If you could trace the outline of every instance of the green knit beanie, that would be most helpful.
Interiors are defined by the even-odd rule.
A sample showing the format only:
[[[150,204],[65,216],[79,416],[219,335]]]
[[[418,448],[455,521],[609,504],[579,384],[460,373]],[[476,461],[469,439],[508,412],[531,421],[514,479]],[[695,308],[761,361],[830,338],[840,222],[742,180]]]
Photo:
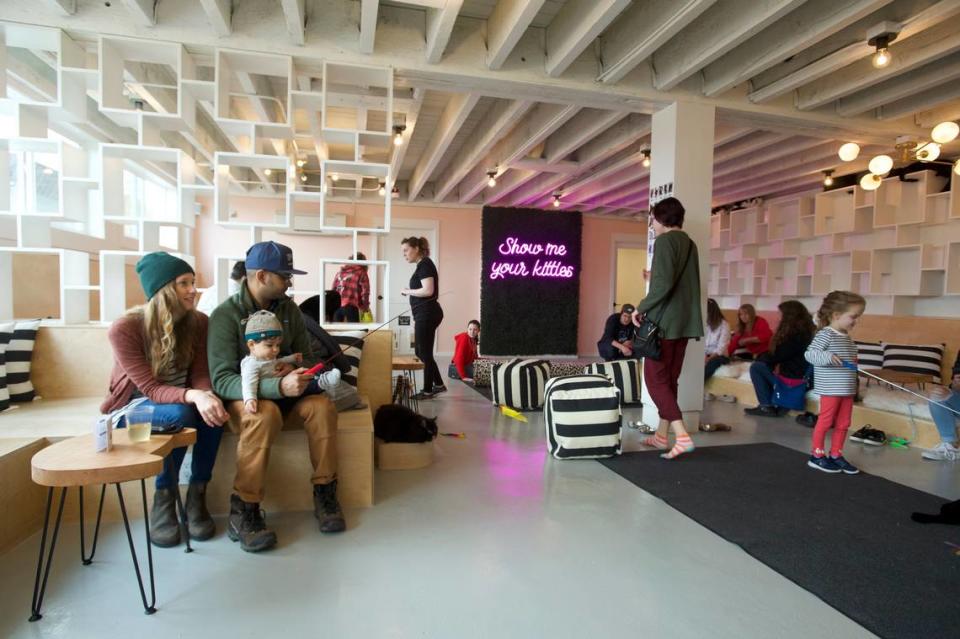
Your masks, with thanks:
[[[165,285],[186,273],[195,273],[194,269],[185,261],[162,251],[146,254],[137,262],[136,267],[140,282],[148,301]]]

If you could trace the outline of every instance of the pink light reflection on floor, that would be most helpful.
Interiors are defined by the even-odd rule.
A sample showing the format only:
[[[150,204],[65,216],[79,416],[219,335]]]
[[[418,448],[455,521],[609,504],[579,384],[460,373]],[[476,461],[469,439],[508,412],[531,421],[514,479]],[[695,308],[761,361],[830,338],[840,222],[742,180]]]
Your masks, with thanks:
[[[484,450],[488,470],[493,482],[494,491],[506,497],[541,500],[543,495],[543,469],[546,459],[545,450],[536,448],[529,450],[520,449],[515,442],[495,440],[489,440],[484,443]]]

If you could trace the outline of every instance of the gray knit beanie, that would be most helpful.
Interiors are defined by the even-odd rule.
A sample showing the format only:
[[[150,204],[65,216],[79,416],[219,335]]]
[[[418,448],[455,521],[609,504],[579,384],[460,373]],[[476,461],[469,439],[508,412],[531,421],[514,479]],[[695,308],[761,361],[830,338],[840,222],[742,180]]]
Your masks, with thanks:
[[[246,321],[244,336],[246,340],[253,340],[258,341],[274,337],[282,336],[282,328],[281,324],[275,315],[269,311],[261,310],[250,315]]]

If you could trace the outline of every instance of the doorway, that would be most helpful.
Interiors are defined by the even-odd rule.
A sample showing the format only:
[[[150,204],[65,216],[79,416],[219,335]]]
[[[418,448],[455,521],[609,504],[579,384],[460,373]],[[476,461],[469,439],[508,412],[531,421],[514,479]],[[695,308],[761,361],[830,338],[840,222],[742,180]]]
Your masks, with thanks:
[[[646,268],[647,258],[647,251],[645,242],[623,241],[614,243],[614,279],[612,308],[611,312],[616,312],[624,304],[636,305],[646,294],[647,284],[643,277],[643,273]]]

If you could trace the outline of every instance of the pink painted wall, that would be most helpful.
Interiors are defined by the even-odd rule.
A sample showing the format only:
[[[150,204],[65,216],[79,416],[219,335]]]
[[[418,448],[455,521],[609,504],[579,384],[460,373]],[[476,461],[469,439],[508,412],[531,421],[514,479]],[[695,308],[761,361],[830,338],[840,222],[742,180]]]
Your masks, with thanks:
[[[439,268],[443,282],[442,289],[456,291],[443,302],[445,318],[438,332],[439,353],[452,353],[453,335],[464,330],[468,321],[480,316],[479,284],[480,278],[480,209],[409,206],[394,204],[392,214],[394,220],[410,219],[438,221]],[[622,220],[583,217],[583,259],[581,276],[578,349],[581,355],[596,355],[595,343],[601,334],[604,320],[609,315],[613,296],[612,241],[614,234],[646,235],[646,224]],[[250,231],[229,229],[214,224],[210,201],[202,201],[203,211],[197,221],[195,251],[200,282],[205,286],[213,284],[215,255],[243,255],[250,243]],[[325,237],[309,235],[290,235],[264,231],[263,238],[283,243],[293,248],[296,265],[311,274],[295,278],[295,288],[319,289],[319,260],[324,257],[331,258],[346,257],[353,251],[350,237]],[[367,225],[375,219],[377,207],[334,203],[331,210],[348,215],[348,224]],[[278,204],[268,199],[248,198],[241,204],[245,211],[258,210],[263,213],[272,213]],[[406,278],[412,270],[408,264],[402,264],[393,269],[392,276]],[[360,250],[370,255],[373,240],[361,237]],[[328,282],[334,272],[328,272]]]

